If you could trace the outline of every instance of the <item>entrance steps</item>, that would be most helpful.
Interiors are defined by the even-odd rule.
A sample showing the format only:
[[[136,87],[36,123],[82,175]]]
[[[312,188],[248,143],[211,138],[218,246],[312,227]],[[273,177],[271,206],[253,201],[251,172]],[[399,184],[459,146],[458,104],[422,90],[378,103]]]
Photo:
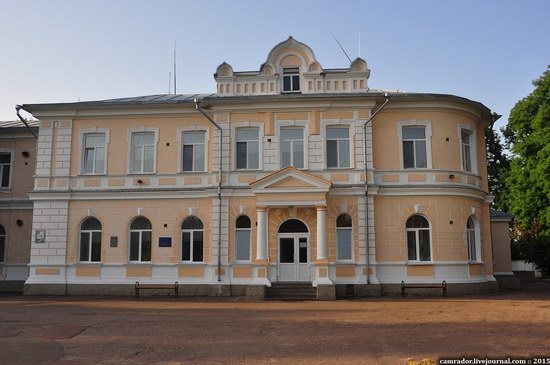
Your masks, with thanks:
[[[302,282],[294,282],[282,283],[272,283],[272,286],[266,288],[266,300],[317,300],[317,288],[312,286],[311,282],[300,283]]]

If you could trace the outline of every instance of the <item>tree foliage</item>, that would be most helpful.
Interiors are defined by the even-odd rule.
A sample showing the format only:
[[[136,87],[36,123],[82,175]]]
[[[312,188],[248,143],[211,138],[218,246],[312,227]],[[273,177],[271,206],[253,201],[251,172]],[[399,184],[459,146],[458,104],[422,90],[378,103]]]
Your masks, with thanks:
[[[517,103],[511,111],[508,124],[503,131],[507,143],[513,154],[510,166],[510,170],[505,179],[506,189],[505,195],[509,210],[514,216],[516,221],[523,230],[538,227],[536,234],[543,233],[550,233],[550,65],[543,75],[533,82],[535,89],[532,93]]]
[[[510,114],[508,125],[502,130],[508,147],[513,154],[504,182],[505,187],[500,197],[509,211],[514,214],[514,223],[513,242],[516,253],[522,258],[534,263],[545,271],[550,270],[550,65],[542,76],[533,82],[535,88],[533,92],[515,105]]]
[[[508,211],[508,206],[506,202],[505,195],[506,187],[504,178],[510,166],[510,160],[504,152],[504,148],[499,135],[492,127],[487,127],[485,131],[486,149],[487,161],[488,177],[489,193],[496,197],[492,205],[497,209],[503,211]]]

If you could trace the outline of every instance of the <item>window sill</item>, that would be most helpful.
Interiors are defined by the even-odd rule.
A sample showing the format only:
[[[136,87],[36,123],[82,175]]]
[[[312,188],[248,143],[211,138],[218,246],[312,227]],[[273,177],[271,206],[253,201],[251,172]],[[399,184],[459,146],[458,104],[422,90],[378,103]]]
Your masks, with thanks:
[[[179,265],[185,265],[198,266],[202,266],[207,264],[206,262],[202,261],[202,262],[184,261],[180,261]]]
[[[326,170],[330,171],[334,170],[338,171],[349,170],[354,170],[354,167],[349,166],[347,167],[326,167]]]
[[[205,170],[203,171],[179,171],[179,174],[187,175],[196,174],[204,174],[209,172]]]
[[[413,266],[430,265],[434,265],[435,263],[436,262],[429,260],[431,261],[406,261],[406,265],[409,266]]]
[[[128,261],[128,264],[131,265],[151,265],[153,264],[152,261]]]
[[[337,265],[356,265],[356,262],[353,260],[338,260],[334,263]]]
[[[76,263],[79,265],[98,265],[98,266],[102,265],[102,262],[100,261],[80,261]]]
[[[248,261],[236,261],[235,260],[234,265],[252,265],[252,261],[250,260]]]
[[[102,176],[106,176],[108,175],[104,172],[102,173],[82,173],[78,175],[81,177],[93,177]]]
[[[480,261],[468,261],[468,264],[471,265],[481,265],[485,263],[481,261]]]
[[[242,169],[235,169],[232,171],[237,172],[258,172],[263,170],[259,168],[251,169],[244,169],[240,168]]]
[[[127,175],[135,176],[144,175],[154,175],[157,173],[155,172],[128,172]]]

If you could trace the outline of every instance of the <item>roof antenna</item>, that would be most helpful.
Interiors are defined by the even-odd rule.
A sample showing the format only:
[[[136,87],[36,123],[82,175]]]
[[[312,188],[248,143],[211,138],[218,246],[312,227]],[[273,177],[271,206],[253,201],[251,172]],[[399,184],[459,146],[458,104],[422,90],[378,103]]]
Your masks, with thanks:
[[[173,68],[174,86],[174,95],[176,95],[176,79],[177,81],[176,74],[176,39],[174,39],[174,63]]]
[[[333,37],[337,43],[340,47],[343,52],[348,59],[351,64],[352,62],[352,61],[345,50],[344,49],[334,34],[335,33],[331,33]]]
[[[361,32],[359,29],[358,34],[358,57],[361,58]]]

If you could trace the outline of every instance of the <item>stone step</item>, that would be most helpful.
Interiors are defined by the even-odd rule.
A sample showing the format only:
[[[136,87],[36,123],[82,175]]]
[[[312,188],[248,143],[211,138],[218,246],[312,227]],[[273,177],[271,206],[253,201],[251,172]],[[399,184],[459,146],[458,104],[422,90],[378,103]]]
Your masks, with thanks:
[[[266,299],[281,300],[315,300],[317,297],[317,287],[312,287],[311,283],[273,283],[272,286],[267,288],[266,293]]]

